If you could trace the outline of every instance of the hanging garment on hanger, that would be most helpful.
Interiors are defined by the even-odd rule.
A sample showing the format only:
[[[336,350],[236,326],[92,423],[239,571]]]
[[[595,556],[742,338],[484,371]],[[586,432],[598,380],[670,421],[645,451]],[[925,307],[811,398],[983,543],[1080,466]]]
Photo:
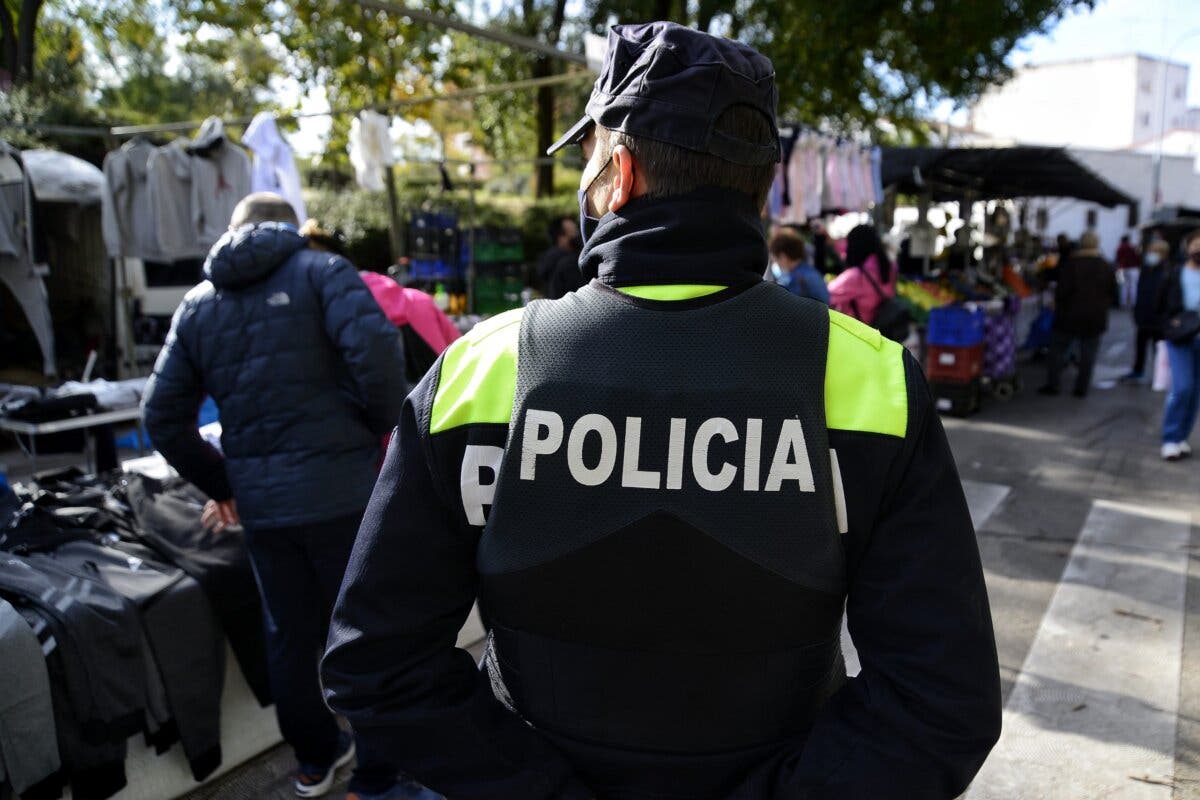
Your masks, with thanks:
[[[805,189],[802,212],[806,219],[814,219],[821,216],[822,206],[822,200],[825,184],[819,139],[812,137],[806,143],[803,152],[805,174],[808,178],[808,184]]]
[[[293,206],[299,221],[304,222],[307,217],[301,189],[301,184],[292,149],[278,130],[274,115],[268,112],[261,112],[255,116],[245,131],[241,142],[254,153],[251,180],[251,191],[256,192],[266,191],[276,193],[283,197]]]
[[[163,261],[170,261],[204,257],[208,252],[198,239],[193,218],[192,159],[187,150],[188,143],[184,140],[177,140],[154,151],[148,162],[151,203],[154,211],[158,249]]]
[[[882,172],[882,152],[880,147],[874,147],[870,153],[870,165],[872,180],[874,202],[881,205],[885,200],[885,190],[883,185]]]
[[[236,205],[251,192],[251,162],[246,152],[228,140],[221,120],[214,117],[206,120],[199,133],[187,148],[191,156],[192,178],[192,216],[197,238],[206,252],[229,228],[231,218]]]
[[[358,184],[369,191],[382,191],[384,187],[383,172],[394,163],[393,149],[390,133],[390,122],[389,118],[376,112],[367,110],[362,112],[352,121],[348,150],[351,162],[354,167]]]
[[[155,209],[151,196],[149,174],[149,162],[156,148],[146,139],[139,136],[106,155],[102,166],[107,184],[102,199],[102,230],[108,255],[115,258],[123,256],[151,260],[159,259]]]
[[[32,190],[20,151],[0,140],[0,280],[13,294],[26,317],[38,343],[43,359],[43,371],[47,376],[56,374],[54,335],[48,296],[41,272],[35,267],[33,235],[33,215]]]
[[[808,177],[806,173],[803,155],[804,143],[798,142],[793,148],[785,168],[789,201],[780,219],[786,224],[802,223],[805,219],[804,210],[804,199],[808,191]]]

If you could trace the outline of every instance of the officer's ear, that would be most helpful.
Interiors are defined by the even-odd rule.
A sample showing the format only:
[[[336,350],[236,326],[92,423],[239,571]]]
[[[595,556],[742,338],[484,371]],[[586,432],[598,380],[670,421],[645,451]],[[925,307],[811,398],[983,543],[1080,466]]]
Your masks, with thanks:
[[[617,211],[632,199],[645,192],[636,186],[638,169],[633,154],[625,145],[617,145],[612,154],[613,165],[612,169],[614,174],[608,206],[610,212]]]

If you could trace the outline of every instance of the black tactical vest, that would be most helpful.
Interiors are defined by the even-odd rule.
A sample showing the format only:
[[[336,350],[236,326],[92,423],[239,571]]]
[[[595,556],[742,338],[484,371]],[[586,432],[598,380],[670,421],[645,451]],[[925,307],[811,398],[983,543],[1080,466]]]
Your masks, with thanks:
[[[523,316],[512,422],[492,508],[478,551],[482,609],[493,635],[494,666],[518,713],[538,728],[582,742],[674,753],[704,753],[763,745],[806,731],[817,711],[845,679],[839,636],[845,589],[844,555],[837,526],[824,406],[824,378],[829,325],[826,307],[764,282],[721,302],[684,306],[638,303],[594,283],[561,300],[532,303]]]

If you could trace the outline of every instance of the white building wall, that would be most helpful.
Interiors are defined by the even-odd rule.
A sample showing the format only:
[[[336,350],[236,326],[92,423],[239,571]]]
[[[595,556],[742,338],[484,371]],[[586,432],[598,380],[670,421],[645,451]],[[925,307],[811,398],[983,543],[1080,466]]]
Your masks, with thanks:
[[[1189,71],[1187,66],[1139,57],[1137,61],[1137,87],[1134,120],[1133,140],[1127,146],[1133,146],[1158,137],[1161,131],[1185,127],[1188,122],[1187,90]]]
[[[1037,208],[1047,208],[1048,223],[1043,235],[1051,238],[1062,232],[1076,240],[1087,229],[1089,212],[1095,212],[1095,230],[1100,237],[1102,251],[1108,259],[1112,259],[1121,236],[1127,234],[1137,240],[1137,229],[1129,226],[1129,210],[1122,205],[1112,209],[1081,201],[1062,198],[1049,198],[1031,201],[1029,223],[1033,227]],[[1153,188],[1154,154],[1129,151],[1106,151],[1071,148],[1071,155],[1113,185],[1138,200],[1138,225],[1146,223],[1153,209]],[[1186,156],[1165,156],[1163,163],[1162,189],[1164,206],[1179,205],[1200,208],[1200,175],[1195,171],[1196,159]]]
[[[1165,119],[1167,129],[1188,127],[1192,121],[1187,104],[1188,66],[1135,55],[1072,61],[1018,68],[1011,81],[986,93],[970,112],[971,127],[976,131],[993,137],[1026,143],[1114,150],[1136,146],[1157,136]],[[1166,108],[1163,114],[1164,85]]]
[[[1103,149],[1116,149],[1129,146],[1133,142],[1135,109],[1137,100],[1137,56],[1111,59],[1064,62],[1018,69],[1010,81],[985,94],[971,111],[971,127],[976,131],[1029,144],[1052,145],[1072,145]]]

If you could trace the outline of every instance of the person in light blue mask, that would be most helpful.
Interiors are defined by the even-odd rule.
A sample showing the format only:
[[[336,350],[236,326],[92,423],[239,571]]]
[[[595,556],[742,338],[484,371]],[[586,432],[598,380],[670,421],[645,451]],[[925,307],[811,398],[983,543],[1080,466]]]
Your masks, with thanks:
[[[798,233],[789,228],[781,228],[772,235],[768,245],[770,255],[774,263],[772,273],[777,283],[796,295],[816,300],[828,305],[829,301],[829,291],[821,275],[811,263],[807,245]]]

